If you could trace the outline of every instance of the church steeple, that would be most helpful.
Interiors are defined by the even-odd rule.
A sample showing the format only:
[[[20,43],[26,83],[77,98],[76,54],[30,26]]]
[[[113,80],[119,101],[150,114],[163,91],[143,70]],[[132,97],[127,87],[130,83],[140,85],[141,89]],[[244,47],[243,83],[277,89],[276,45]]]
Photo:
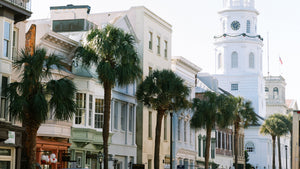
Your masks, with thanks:
[[[252,103],[257,114],[264,116],[265,112],[265,104],[264,95],[262,95],[264,82],[262,70],[262,52],[263,40],[261,36],[257,34],[257,17],[259,14],[254,5],[254,0],[223,0],[223,7],[221,11],[219,11],[221,33],[215,37],[215,47],[216,67],[215,72],[220,84],[222,84],[221,87],[235,95],[241,96],[252,101]]]

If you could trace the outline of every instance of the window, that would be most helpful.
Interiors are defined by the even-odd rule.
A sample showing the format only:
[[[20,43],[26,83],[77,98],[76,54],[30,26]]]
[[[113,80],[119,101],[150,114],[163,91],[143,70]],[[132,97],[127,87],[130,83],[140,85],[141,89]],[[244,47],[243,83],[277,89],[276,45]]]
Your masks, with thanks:
[[[237,52],[233,52],[231,56],[231,68],[238,68],[238,56]]]
[[[218,146],[218,148],[221,148],[221,132],[218,132],[217,142]]]
[[[274,99],[278,99],[278,96],[279,92],[277,87],[273,88],[273,97]]]
[[[160,54],[160,38],[161,37],[157,36],[157,54]]]
[[[225,149],[226,148],[225,145],[225,133],[222,133],[222,148]]]
[[[93,104],[93,95],[89,95],[89,115],[88,120],[88,124],[90,127],[92,122],[92,118]]]
[[[181,127],[181,119],[178,119],[178,141],[182,140],[181,139],[180,135],[181,133],[181,129],[180,131]]]
[[[249,153],[250,152],[254,152],[255,150],[255,148],[254,143],[250,142],[249,142],[247,143],[246,143],[245,147],[247,152]]]
[[[14,60],[16,60],[18,55],[18,45],[17,47],[18,43],[18,31],[19,33],[18,29],[15,28],[13,32],[13,44],[12,51],[13,49],[12,54],[12,56]]]
[[[188,141],[187,140],[187,123],[188,122],[184,121],[184,142]]]
[[[148,159],[148,169],[152,169],[152,160],[150,159]]]
[[[119,102],[115,101],[114,106],[114,129],[118,129],[118,103]]]
[[[249,55],[249,68],[254,68],[254,64],[255,66],[254,62],[255,58],[254,60],[254,54],[251,52]]]
[[[148,70],[148,75],[150,75],[154,72],[153,71],[152,67],[149,67]]]
[[[265,98],[268,99],[269,97],[269,91],[268,87],[265,87]]]
[[[3,169],[10,169],[14,168],[15,156],[15,149],[13,148],[4,147],[0,147],[0,168]]]
[[[250,33],[250,27],[251,29],[250,25],[251,27],[250,20],[247,20],[246,31],[246,33]]]
[[[95,128],[103,128],[104,120],[104,100],[102,99],[95,99],[95,120],[94,118],[95,122]]]
[[[167,140],[167,117],[165,114],[164,119],[164,140]]]
[[[223,33],[225,33],[225,28],[226,24],[225,26],[225,21],[223,19]]]
[[[9,57],[9,52],[10,44],[9,46],[10,40],[10,28],[11,26],[9,22],[4,22],[4,37],[3,52],[3,56],[8,57]]]
[[[203,137],[203,157],[205,157],[205,153],[206,145],[206,139],[207,138]]]
[[[149,32],[149,49],[152,50],[153,40],[153,36],[152,32]]]
[[[78,107],[77,111],[75,115],[75,124],[80,124],[84,125],[85,123],[84,124],[85,120],[84,122],[85,116],[86,100],[86,94],[82,93],[76,93],[76,102]]]
[[[232,84],[231,85],[231,91],[237,91],[238,89],[238,84],[236,83]]]
[[[131,105],[129,107],[129,131],[132,132],[134,127],[134,122],[133,124],[134,118],[134,107],[135,106]]]
[[[216,145],[215,147],[216,142],[215,144],[216,141],[213,139],[212,138],[211,145],[211,158],[214,159],[215,157],[215,149]]]
[[[167,58],[168,56],[168,42],[166,41],[164,41],[164,57]]]
[[[201,157],[201,135],[199,135],[198,138],[198,156]]]
[[[6,121],[8,121],[9,120],[8,115],[8,101],[6,93],[3,91],[7,88],[8,84],[8,77],[6,77],[2,76],[1,95],[0,115],[0,119],[2,119]]]
[[[222,66],[222,55],[220,54],[218,54],[218,68],[220,69]]]
[[[232,142],[232,138],[230,134],[229,136],[229,150],[232,150],[232,146],[231,148]]]
[[[126,119],[127,115],[127,104],[126,103],[122,103],[121,106],[121,128],[122,130],[126,130],[126,123],[127,117]]]
[[[152,138],[152,113],[153,112],[149,111],[148,122],[148,137],[151,138]]]

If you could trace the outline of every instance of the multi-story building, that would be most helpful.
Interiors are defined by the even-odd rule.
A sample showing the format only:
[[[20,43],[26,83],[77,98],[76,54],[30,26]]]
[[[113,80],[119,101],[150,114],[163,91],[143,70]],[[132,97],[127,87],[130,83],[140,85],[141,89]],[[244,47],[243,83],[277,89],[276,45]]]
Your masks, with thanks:
[[[173,135],[172,144],[173,152],[172,156],[174,160],[172,165],[173,169],[180,165],[184,166],[184,168],[194,168],[196,165],[197,150],[195,141],[196,141],[195,129],[191,128],[190,121],[193,115],[193,111],[190,109],[184,109],[186,110],[181,110],[177,112],[173,113],[173,124],[172,129]],[[189,99],[192,103],[192,99],[195,98],[195,82],[197,75],[201,70],[200,68],[189,61],[182,57],[173,57],[172,60],[172,70],[180,77],[184,80],[184,84],[190,89],[190,94]],[[165,125],[163,129],[168,129]],[[166,125],[167,123],[165,120],[164,124]],[[168,136],[164,135],[164,139]],[[166,134],[166,132],[163,133]]]
[[[0,168],[7,169],[19,169],[21,164],[22,136],[23,128],[15,124],[15,121],[11,117],[8,110],[8,100],[4,92],[4,90],[9,83],[16,80],[12,77],[13,72],[12,67],[12,62],[17,50],[25,46],[25,30],[21,25],[20,21],[24,21],[31,16],[31,0],[18,0],[14,1],[6,0],[0,0],[0,39],[1,43],[0,44],[0,96],[1,100],[0,109],[0,162]]]
[[[101,28],[108,24],[112,24],[134,35],[136,42],[136,48],[141,60],[141,64],[143,71],[143,79],[154,69],[171,69],[171,25],[166,22],[144,7],[134,7],[125,11],[101,13],[90,14],[90,7],[86,5],[69,5],[65,6],[50,7],[51,18],[32,21],[28,22],[28,27],[32,24],[36,24],[36,46],[47,48],[49,53],[59,54],[66,59],[66,68],[65,73],[70,73],[70,76],[76,84],[78,91],[76,98],[79,108],[72,122],[54,122],[48,121],[40,128],[38,137],[58,138],[57,137],[68,139],[70,144],[64,144],[70,148],[64,152],[66,156],[70,155],[70,160],[74,161],[72,166],[80,167],[99,168],[98,155],[102,148],[103,103],[104,91],[97,78],[94,67],[87,69],[81,65],[81,63],[72,59],[77,46],[85,43],[85,38],[88,32],[92,28]],[[112,90],[111,122],[109,144],[109,150],[110,158],[109,165],[115,165],[119,168],[126,168],[130,162],[133,164],[144,164],[149,168],[153,168],[154,150],[154,130],[156,122],[156,118],[155,110],[149,109],[140,104],[140,109],[136,110],[138,105],[135,97],[136,83],[121,88],[117,86]],[[161,160],[162,168],[169,157],[169,134],[167,139],[162,139]],[[55,131],[65,132],[66,135],[60,135],[56,133],[53,135],[47,135],[51,130],[45,131],[45,126],[53,126],[53,123],[57,127]],[[168,125],[167,132],[170,133]],[[38,150],[41,152],[46,148]],[[169,116],[167,122],[169,124]]]

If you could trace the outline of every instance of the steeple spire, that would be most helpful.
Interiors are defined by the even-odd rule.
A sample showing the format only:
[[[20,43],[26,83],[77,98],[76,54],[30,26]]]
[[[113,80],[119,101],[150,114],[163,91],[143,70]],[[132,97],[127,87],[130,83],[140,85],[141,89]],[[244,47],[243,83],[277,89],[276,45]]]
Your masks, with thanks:
[[[228,9],[228,8],[232,8],[236,9],[237,8],[241,8],[254,9],[255,5],[254,0],[223,0],[223,8]]]

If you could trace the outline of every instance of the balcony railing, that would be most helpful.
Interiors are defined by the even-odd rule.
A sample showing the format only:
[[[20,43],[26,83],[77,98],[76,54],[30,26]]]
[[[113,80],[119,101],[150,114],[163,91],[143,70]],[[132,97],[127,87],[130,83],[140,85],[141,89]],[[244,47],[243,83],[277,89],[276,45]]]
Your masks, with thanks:
[[[3,0],[6,1],[14,5],[24,9],[28,11],[31,11],[31,0]]]

